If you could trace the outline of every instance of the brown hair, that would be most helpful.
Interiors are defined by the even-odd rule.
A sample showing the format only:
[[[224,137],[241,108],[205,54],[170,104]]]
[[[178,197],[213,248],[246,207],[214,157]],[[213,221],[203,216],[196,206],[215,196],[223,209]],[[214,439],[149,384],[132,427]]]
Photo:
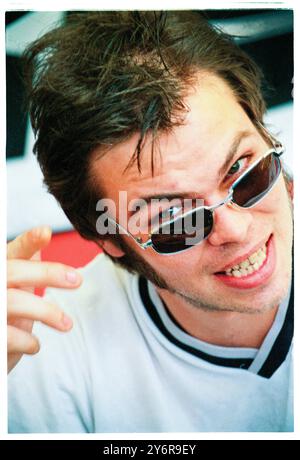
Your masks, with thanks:
[[[105,154],[110,147],[127,139],[134,133],[139,133],[140,137],[130,163],[136,162],[140,171],[140,155],[145,136],[150,133],[153,140],[158,132],[168,130],[182,122],[182,117],[186,110],[183,100],[186,89],[193,83],[196,73],[200,70],[208,71],[220,77],[231,87],[238,101],[258,129],[266,107],[261,92],[261,73],[253,61],[225,34],[217,30],[197,11],[142,12],[130,11],[106,12],[71,13],[67,21],[30,45],[24,55],[24,67],[28,90],[30,116],[36,139],[34,148],[49,192],[53,194],[74,226],[84,238],[96,241],[100,239],[95,226],[99,214],[96,210],[96,202],[101,198],[89,179],[89,160],[96,147]],[[126,266],[126,259],[118,261]]]

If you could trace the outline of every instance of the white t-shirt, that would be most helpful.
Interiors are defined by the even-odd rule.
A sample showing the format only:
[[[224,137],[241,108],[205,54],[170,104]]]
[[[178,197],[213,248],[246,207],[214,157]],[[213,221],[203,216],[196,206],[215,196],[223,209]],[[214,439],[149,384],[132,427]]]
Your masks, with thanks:
[[[49,290],[49,295],[74,319],[74,327],[70,333],[61,333],[37,323],[33,331],[41,340],[41,350],[36,356],[24,356],[9,376],[9,433],[35,432],[167,432],[271,432],[293,431],[293,404],[291,347],[293,326],[293,303],[289,296],[281,304],[274,322],[260,349],[220,347],[205,343],[187,334],[168,313],[151,283],[114,265],[106,255],[102,254],[81,270],[85,281],[78,290]]]

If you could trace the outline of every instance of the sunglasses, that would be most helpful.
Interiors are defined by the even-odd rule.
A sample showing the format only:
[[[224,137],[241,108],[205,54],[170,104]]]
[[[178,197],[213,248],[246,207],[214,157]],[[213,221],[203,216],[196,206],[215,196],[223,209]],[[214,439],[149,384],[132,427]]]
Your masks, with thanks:
[[[215,205],[209,206],[201,206],[194,208],[183,214],[162,224],[151,233],[147,241],[143,243],[140,238],[135,237],[123,227],[112,219],[107,218],[118,227],[122,229],[127,235],[131,236],[140,247],[144,249],[151,247],[158,253],[163,255],[176,254],[189,249],[200,243],[208,237],[212,231],[214,223],[213,212],[218,208],[226,204],[230,204],[238,208],[249,209],[258,204],[273,188],[281,172],[282,168],[280,158],[284,150],[281,144],[277,142],[272,149],[270,149],[259,159],[250,166],[231,186],[225,199]]]

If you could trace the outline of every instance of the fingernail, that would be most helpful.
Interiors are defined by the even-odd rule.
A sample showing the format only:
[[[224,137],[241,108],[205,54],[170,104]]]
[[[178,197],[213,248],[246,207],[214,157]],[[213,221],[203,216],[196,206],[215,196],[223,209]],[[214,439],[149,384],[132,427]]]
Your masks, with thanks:
[[[33,229],[31,234],[33,239],[36,240],[45,239],[51,231],[50,227],[46,226],[39,226],[41,227],[36,227]]]
[[[65,329],[68,329],[72,327],[73,323],[72,319],[68,317],[68,316],[64,314],[62,318],[62,324]]]
[[[42,232],[42,228],[40,227],[35,227],[37,228],[33,228],[30,233],[31,233],[31,237],[33,240],[37,240],[40,239],[41,234]]]
[[[69,283],[73,284],[77,284],[77,283],[79,279],[79,278],[78,274],[74,271],[68,271],[70,272],[66,272],[66,279]]]
[[[48,226],[44,226],[40,228],[40,237],[43,238],[49,237],[49,233],[51,233],[51,228]]]

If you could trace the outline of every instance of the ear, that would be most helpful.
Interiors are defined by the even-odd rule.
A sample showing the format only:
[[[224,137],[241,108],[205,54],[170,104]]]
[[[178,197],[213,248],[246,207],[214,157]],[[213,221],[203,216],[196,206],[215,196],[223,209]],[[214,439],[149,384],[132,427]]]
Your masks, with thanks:
[[[100,246],[101,244],[102,249],[111,256],[114,257],[119,258],[125,255],[125,252],[119,247],[117,243],[112,241],[108,239],[108,240],[101,241]]]

